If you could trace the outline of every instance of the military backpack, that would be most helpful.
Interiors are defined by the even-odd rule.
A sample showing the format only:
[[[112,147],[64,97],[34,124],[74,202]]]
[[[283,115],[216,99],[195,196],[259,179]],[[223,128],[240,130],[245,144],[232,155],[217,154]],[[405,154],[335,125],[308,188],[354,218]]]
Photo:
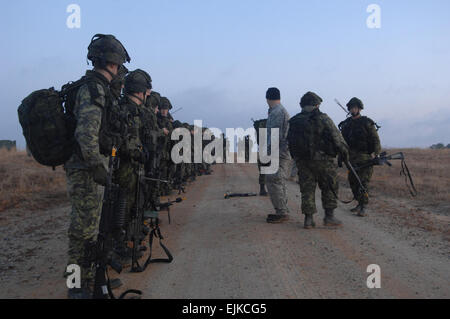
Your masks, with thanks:
[[[76,126],[76,121],[73,110],[78,90],[86,81],[85,76],[76,82],[70,82],[63,86],[60,92],[54,89],[54,88],[39,90],[32,93],[24,99],[18,109],[18,116],[28,148],[35,160],[42,165],[54,167],[62,165],[69,160],[75,150],[76,144],[74,133]]]
[[[331,137],[331,133],[323,126],[321,117],[323,113],[317,109],[307,113],[300,113],[290,119],[289,123],[288,140],[290,154],[294,159],[309,160],[318,159],[317,155],[319,154],[322,159],[323,156],[334,157],[338,154],[337,153],[335,146]]]

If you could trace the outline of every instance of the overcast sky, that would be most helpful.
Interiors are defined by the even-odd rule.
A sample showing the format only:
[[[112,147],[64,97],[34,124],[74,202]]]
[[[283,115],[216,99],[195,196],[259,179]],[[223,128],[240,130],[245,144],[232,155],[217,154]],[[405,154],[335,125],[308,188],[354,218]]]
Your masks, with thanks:
[[[344,105],[353,96],[359,97],[366,105],[365,113],[382,126],[380,133],[383,145],[393,147],[425,147],[438,142],[450,143],[450,0],[408,0],[382,1],[372,0],[268,1],[260,0],[220,1],[216,0],[162,1],[57,1],[51,0],[2,2],[0,15],[2,50],[0,54],[1,67],[0,88],[2,103],[0,110],[0,139],[15,139],[23,146],[23,139],[17,117],[17,109],[22,99],[35,90],[54,86],[59,89],[66,82],[78,79],[88,67],[86,63],[87,46],[95,33],[113,33],[125,45],[132,59],[129,69],[141,68],[151,73],[154,89],[170,99],[175,108],[184,108],[174,116],[183,121],[203,120],[209,127],[251,127],[251,120],[267,117],[265,90],[274,85],[281,90],[283,103],[292,116],[299,112],[299,98],[308,90],[316,91],[324,100],[322,111],[328,113],[337,124],[346,117],[334,102],[337,97]],[[73,2],[81,7],[81,28],[69,29],[65,23],[69,14],[65,9]],[[366,22],[369,14],[365,11],[372,2],[381,7],[381,29],[368,29]]]

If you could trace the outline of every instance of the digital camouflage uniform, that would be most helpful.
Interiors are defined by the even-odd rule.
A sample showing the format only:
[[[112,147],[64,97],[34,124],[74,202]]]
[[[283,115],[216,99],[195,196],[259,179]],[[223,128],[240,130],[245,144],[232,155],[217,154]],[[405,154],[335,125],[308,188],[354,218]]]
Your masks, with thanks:
[[[152,91],[150,96],[146,99],[146,107],[148,112],[143,113],[144,116],[142,120],[143,124],[143,130],[142,134],[144,147],[148,153],[149,157],[149,161],[146,163],[145,168],[146,175],[152,178],[159,179],[160,177],[160,173],[161,153],[158,147],[158,140],[164,136],[163,132],[159,127],[157,117],[155,110],[160,106],[160,94]],[[153,204],[159,203],[160,183],[158,182],[150,182],[148,185],[148,200]]]
[[[141,120],[141,111],[144,107],[142,105],[138,105],[126,96],[120,100],[120,105],[123,111],[128,115],[127,119],[128,133],[124,140],[123,148],[125,148],[125,152],[120,152],[120,165],[118,169],[115,173],[115,180],[126,193],[127,202],[126,219],[127,225],[130,220],[132,215],[131,211],[136,203],[136,195],[137,179],[140,163],[143,148],[139,133],[142,127]]]
[[[267,122],[267,127],[268,131],[267,138],[268,155],[271,151],[271,131],[274,127],[279,129],[279,170],[275,173],[266,175],[267,188],[274,208],[277,215],[285,215],[289,214],[289,210],[287,204],[288,199],[286,185],[286,180],[290,173],[289,169],[290,169],[291,158],[289,153],[287,141],[287,136],[289,128],[289,114],[281,104],[278,104],[269,109],[269,114]]]
[[[161,186],[160,195],[164,196],[169,195],[172,189],[171,180],[174,172],[173,171],[174,165],[171,159],[171,148],[172,142],[170,138],[173,130],[172,124],[168,116],[163,116],[160,111],[157,118],[158,124],[160,129],[166,128],[169,132],[168,136],[163,136],[159,138],[159,145],[158,147],[161,153],[160,171],[161,175],[161,179],[169,181],[169,183],[162,183]],[[161,104],[160,109],[170,109],[169,103],[168,99],[163,97],[161,100]]]
[[[106,138],[102,138],[100,130],[101,125],[106,125],[102,120],[107,108],[112,109],[114,104],[117,108],[117,101],[113,99],[108,87],[109,83],[102,74],[89,70],[86,74],[89,82],[79,88],[74,108],[74,112],[77,122],[75,137],[78,143],[80,152],[76,152],[65,165],[68,187],[68,192],[72,206],[70,217],[70,224],[68,232],[69,239],[68,264],[76,264],[81,266],[82,272],[82,281],[93,279],[92,265],[85,262],[86,252],[85,247],[87,243],[95,241],[98,230],[103,192],[103,187],[94,181],[92,169],[100,165],[107,166],[108,158],[100,153],[100,143],[107,143]],[[109,148],[106,144],[103,148]]]
[[[317,184],[321,191],[322,205],[328,217],[333,218],[333,211],[337,206],[338,185],[335,158],[338,153],[348,154],[348,147],[339,131],[331,119],[326,114],[319,111],[318,106],[323,100],[312,92],[308,92],[302,99],[302,112],[298,114],[290,120],[291,130],[289,133],[289,141],[297,141],[298,145],[304,145],[304,149],[300,150],[295,149],[294,143],[290,144],[291,153],[297,164],[301,196],[301,207],[302,213],[310,218],[311,222],[305,220],[305,227],[316,226],[312,221],[312,215],[317,213],[315,198],[315,193]],[[310,135],[303,133],[295,136],[296,128],[296,123],[302,123],[302,121],[308,121],[312,129]]]
[[[350,148],[350,161],[353,166],[357,167],[368,162],[373,158],[373,154],[378,155],[381,151],[381,146],[375,122],[369,118],[364,116],[360,116],[356,118],[351,117],[340,123],[339,127],[345,140]],[[354,197],[358,200],[358,204],[363,207],[363,206],[368,204],[368,196],[365,196],[360,190],[360,184],[354,175],[349,171],[348,178]],[[369,188],[369,183],[373,173],[373,166],[362,168],[355,170],[367,192]],[[347,105],[350,109],[351,106],[355,105],[362,109],[363,105],[361,101],[355,98]]]

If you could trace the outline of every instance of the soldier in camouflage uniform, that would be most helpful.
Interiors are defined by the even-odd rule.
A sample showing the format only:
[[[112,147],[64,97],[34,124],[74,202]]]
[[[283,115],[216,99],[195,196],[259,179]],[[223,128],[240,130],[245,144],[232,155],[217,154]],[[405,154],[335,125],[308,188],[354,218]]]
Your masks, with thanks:
[[[305,216],[304,228],[308,229],[315,226],[313,215],[316,213],[315,194],[317,183],[322,192],[322,205],[325,210],[324,226],[338,226],[342,223],[334,217],[334,211],[337,207],[337,201],[338,185],[335,158],[339,153],[344,160],[348,159],[348,147],[339,131],[332,121],[326,114],[319,111],[319,107],[322,101],[318,95],[312,92],[308,92],[302,98],[300,104],[302,108],[302,112],[298,114],[290,120],[290,128],[288,138],[291,155],[295,159],[298,170],[301,195],[301,206],[302,212]]]
[[[113,146],[120,142],[117,135],[112,134],[113,116],[114,110],[118,110],[118,104],[110,90],[110,83],[117,75],[120,67],[123,63],[131,61],[128,54],[120,42],[113,35],[95,35],[88,48],[88,59],[92,61],[94,69],[86,72],[86,83],[79,88],[74,107],[74,112],[77,122],[75,133],[75,138],[78,144],[78,149],[65,165],[68,187],[68,192],[72,205],[72,209],[70,214],[68,264],[78,264],[81,268],[81,288],[75,288],[69,289],[68,298],[90,298],[92,293],[90,286],[93,280],[93,264],[86,259],[89,254],[87,249],[97,238],[103,193],[103,187],[106,183],[107,175],[106,165]]]
[[[146,102],[147,109],[150,110],[148,119],[144,120],[146,129],[146,136],[144,143],[144,145],[149,154],[149,160],[146,164],[145,171],[147,176],[152,178],[159,179],[160,175],[161,153],[158,147],[158,141],[162,138],[168,136],[169,132],[166,128],[160,129],[158,125],[157,112],[158,114],[161,101],[160,93],[152,91]],[[151,203],[155,204],[159,202],[159,198],[161,183],[159,182],[150,182],[148,185],[148,199]]]
[[[349,146],[350,150],[350,162],[355,167],[361,166],[371,160],[373,155],[378,156],[381,151],[381,146],[379,137],[377,131],[377,125],[373,120],[360,114],[364,107],[363,102],[359,99],[355,97],[350,100],[347,107],[352,116],[339,124],[340,129],[344,138]],[[353,208],[351,212],[357,212],[358,216],[365,217],[365,211],[364,207],[368,204],[368,196],[364,195],[360,190],[360,185],[354,174],[349,171],[348,178],[354,197],[358,202],[357,207]],[[368,190],[370,180],[373,173],[373,167],[371,166],[356,170],[361,181],[366,190]]]
[[[124,95],[119,103],[124,113],[127,114],[127,133],[119,150],[120,162],[120,166],[115,175],[115,182],[120,185],[126,195],[127,205],[126,210],[125,227],[126,231],[137,208],[136,195],[139,170],[143,171],[143,167],[147,161],[149,153],[145,152],[143,140],[144,134],[144,121],[150,112],[144,105],[147,98],[151,91],[151,77],[144,71],[139,69],[129,73],[125,79]],[[131,258],[131,252],[125,248],[125,244],[119,245],[117,252],[124,258]],[[126,241],[131,241],[131,238],[126,238]]]
[[[173,130],[172,124],[168,116],[169,111],[172,107],[170,101],[165,97],[161,97],[161,103],[158,115],[158,124],[161,129],[165,129],[169,131],[168,136],[165,136],[160,139],[161,163],[160,162],[161,179],[169,181],[169,183],[163,183],[161,186],[161,195],[164,196],[169,195],[172,189],[171,180],[173,173],[173,169],[174,165],[171,159],[171,148],[172,142],[170,136]]]

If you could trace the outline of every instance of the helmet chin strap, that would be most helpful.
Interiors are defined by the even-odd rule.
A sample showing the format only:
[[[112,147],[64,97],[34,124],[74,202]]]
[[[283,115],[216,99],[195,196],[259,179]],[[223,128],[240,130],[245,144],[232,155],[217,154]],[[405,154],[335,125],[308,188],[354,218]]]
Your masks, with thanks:
[[[144,96],[144,99],[142,99],[139,97],[134,94],[136,93],[131,94],[131,96],[132,96],[140,101],[143,106],[145,104],[145,100],[146,100]]]
[[[116,78],[118,77],[118,74],[115,74],[113,73],[105,66],[104,70],[111,76],[111,82]]]

